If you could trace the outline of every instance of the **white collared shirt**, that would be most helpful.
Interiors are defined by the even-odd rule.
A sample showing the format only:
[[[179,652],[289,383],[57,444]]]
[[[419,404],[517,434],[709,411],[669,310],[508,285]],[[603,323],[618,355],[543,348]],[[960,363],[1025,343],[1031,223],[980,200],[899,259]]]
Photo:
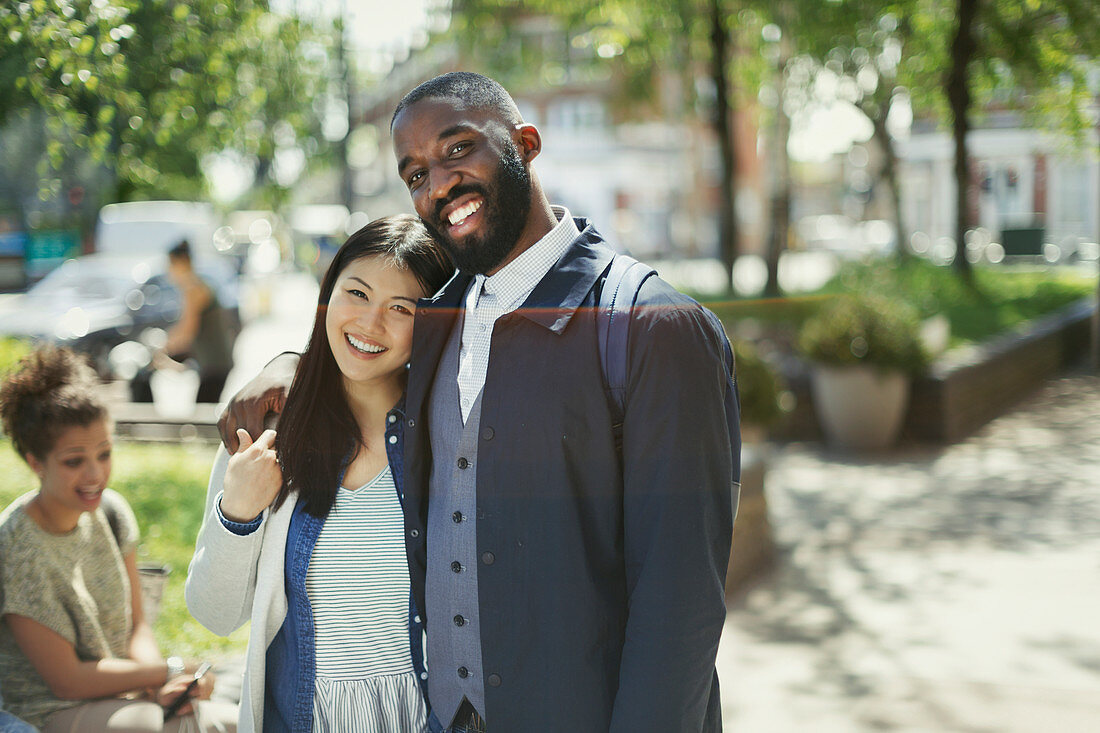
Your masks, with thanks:
[[[472,407],[484,385],[494,324],[499,317],[518,309],[580,233],[568,210],[560,206],[552,206],[553,212],[559,223],[541,239],[492,276],[476,275],[466,295],[458,377],[460,404],[463,422],[467,420]]]

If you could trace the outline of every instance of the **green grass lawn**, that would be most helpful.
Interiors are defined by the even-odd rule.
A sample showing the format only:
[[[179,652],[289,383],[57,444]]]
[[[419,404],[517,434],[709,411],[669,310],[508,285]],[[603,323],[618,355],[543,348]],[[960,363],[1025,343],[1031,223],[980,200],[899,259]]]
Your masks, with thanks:
[[[1096,293],[1096,276],[1083,274],[1080,270],[1005,266],[975,267],[974,286],[969,288],[951,268],[934,265],[924,260],[912,259],[902,266],[889,259],[846,264],[837,276],[818,292],[776,299],[711,299],[705,303],[733,330],[746,321],[795,330],[833,294],[870,294],[903,301],[914,307],[923,318],[943,313],[951,324],[952,346],[982,341]]]
[[[116,441],[113,457],[113,470],[109,485],[125,497],[136,514],[141,532],[137,561],[164,563],[172,569],[154,628],[162,653],[196,658],[215,659],[243,652],[247,641],[247,625],[227,638],[221,638],[208,631],[190,616],[184,601],[183,587],[203,513],[206,485],[216,446],[202,443],[159,444]],[[0,488],[0,506],[5,506],[20,494],[37,489],[37,479],[6,440],[0,440],[0,472],[9,477]]]

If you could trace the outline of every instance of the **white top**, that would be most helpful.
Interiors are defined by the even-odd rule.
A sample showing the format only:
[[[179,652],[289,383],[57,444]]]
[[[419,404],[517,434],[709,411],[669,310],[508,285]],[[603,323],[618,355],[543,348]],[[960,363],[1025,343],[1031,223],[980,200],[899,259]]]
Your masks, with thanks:
[[[517,309],[565,252],[580,233],[569,212],[565,207],[553,206],[553,211],[559,222],[549,233],[492,276],[476,275],[466,295],[465,316],[461,340],[458,380],[462,418],[465,424],[471,408],[484,384],[488,363],[493,326],[498,318]]]
[[[314,617],[316,648],[316,676],[337,680],[363,679],[374,676],[413,672],[409,646],[409,614],[410,581],[403,537],[403,516],[389,466],[363,486],[354,491],[341,486],[315,544],[306,575],[305,585]]]
[[[427,710],[411,661],[409,643],[409,612],[410,582],[403,537],[403,514],[389,466],[356,491],[341,486],[314,546],[305,581],[315,626],[315,682],[313,731],[361,731],[365,733],[411,733],[425,729]]]

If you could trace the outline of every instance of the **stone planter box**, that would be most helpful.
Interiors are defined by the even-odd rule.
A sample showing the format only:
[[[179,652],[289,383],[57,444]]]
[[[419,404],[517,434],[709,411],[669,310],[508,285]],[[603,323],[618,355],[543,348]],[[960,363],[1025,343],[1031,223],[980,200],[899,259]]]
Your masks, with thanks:
[[[902,439],[923,442],[954,443],[966,437],[1006,410],[1066,366],[1084,357],[1088,352],[1090,323],[1097,306],[1093,298],[1086,298],[1063,309],[984,343],[951,350],[934,361],[927,374],[913,381],[909,407],[902,428]],[[771,430],[772,438],[780,440],[822,440],[811,398],[809,366],[793,359],[784,365],[785,376],[796,399],[796,407],[783,423]]]
[[[726,598],[731,598],[739,594],[752,580],[772,567],[775,557],[775,545],[769,521],[764,488],[766,472],[766,447],[759,443],[745,443],[742,447],[741,493],[733,531],[733,540],[725,587]]]
[[[909,411],[903,429],[903,437],[915,440],[951,443],[962,439],[1005,411],[1067,365],[1083,357],[1088,351],[1090,322],[1096,307],[1092,299],[1084,299],[1062,310],[984,343],[949,351],[934,362],[928,374],[914,381]]]

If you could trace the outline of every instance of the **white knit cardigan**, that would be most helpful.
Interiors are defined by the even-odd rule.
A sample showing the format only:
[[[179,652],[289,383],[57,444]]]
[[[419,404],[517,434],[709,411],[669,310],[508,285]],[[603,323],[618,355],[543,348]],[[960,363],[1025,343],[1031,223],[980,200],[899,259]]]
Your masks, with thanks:
[[[229,455],[220,445],[210,475],[203,520],[185,585],[185,596],[188,609],[199,622],[214,633],[226,636],[251,620],[238,724],[239,733],[263,730],[263,722],[266,651],[286,618],[287,604],[284,582],[284,556],[290,521],[298,497],[293,492],[277,511],[265,510],[260,527],[249,535],[239,536],[226,529],[218,518],[214,503],[221,491]]]

